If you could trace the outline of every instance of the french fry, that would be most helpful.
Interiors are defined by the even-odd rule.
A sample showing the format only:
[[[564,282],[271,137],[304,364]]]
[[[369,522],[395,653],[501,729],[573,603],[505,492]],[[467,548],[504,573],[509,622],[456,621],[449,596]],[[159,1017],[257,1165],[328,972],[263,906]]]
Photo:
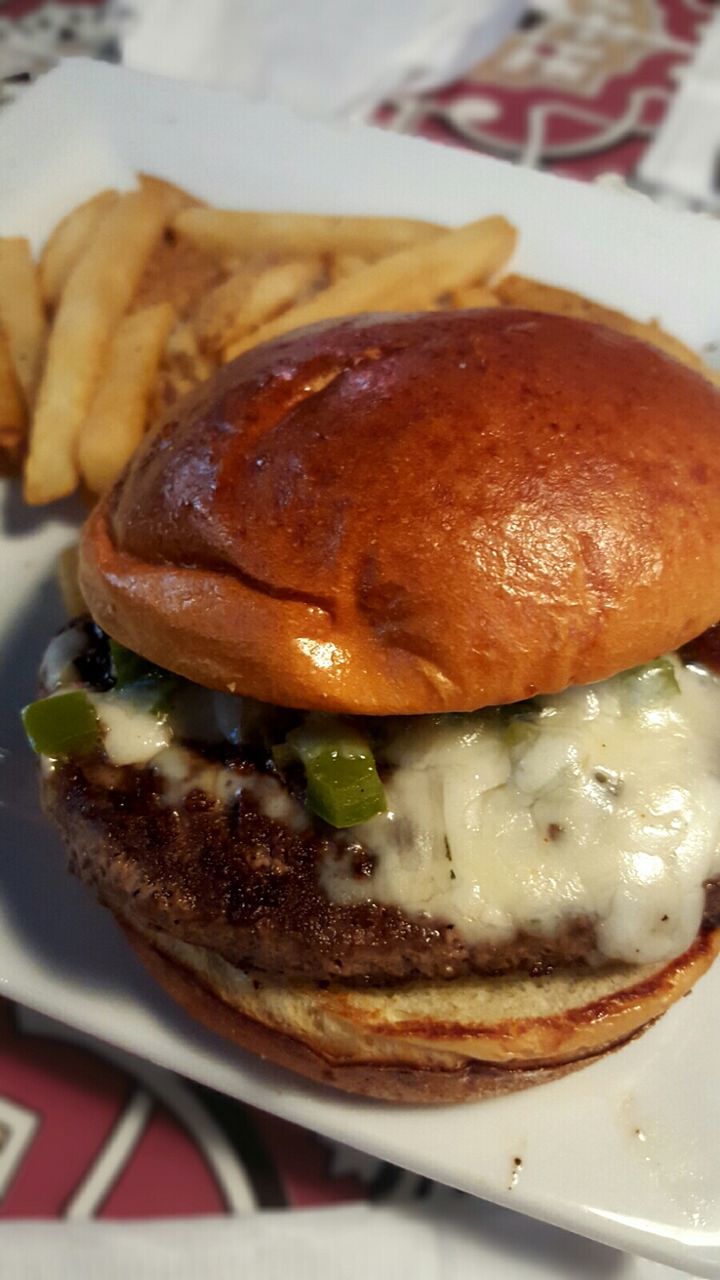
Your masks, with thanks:
[[[277,264],[267,268],[253,280],[247,271],[242,271],[231,277],[206,296],[197,313],[195,328],[201,347],[220,353],[227,345],[243,337],[247,332],[279,314],[298,300],[322,274],[321,262],[314,257]]]
[[[135,292],[146,261],[167,220],[167,199],[156,190],[141,190],[121,195],[101,220],[89,244],[72,271],[64,288],[49,340],[45,369],[31,426],[30,449],[25,470],[25,499],[32,505],[41,504],[72,493],[78,479],[76,448],[78,436],[94,395],[108,341]]]
[[[692,368],[710,374],[699,356],[679,340],[663,330],[656,320],[644,322],[633,319],[621,312],[604,306],[572,291],[550,285],[519,275],[509,275],[497,283],[495,290],[503,305],[515,306],[548,313],[560,314],[595,322],[645,341]]]
[[[364,269],[368,265],[368,260],[357,254],[343,252],[334,254],[331,261],[330,270],[331,281],[334,283],[338,281],[349,277]]]
[[[222,349],[230,339],[228,335],[237,336],[234,321],[246,304],[253,282],[251,271],[246,266],[242,266],[208,292],[200,301],[196,312],[191,321],[197,343],[206,350]]]
[[[224,277],[224,271],[216,259],[198,249],[189,242],[180,242],[171,234],[164,236],[148,260],[132,302],[131,310],[141,310],[164,301],[170,302],[179,318],[193,315],[203,299]]]
[[[501,306],[500,300],[495,291],[487,286],[483,285],[472,285],[453,291],[451,298],[453,307],[460,309],[488,308]]]
[[[208,378],[217,366],[217,361],[211,361],[199,348],[196,335],[190,321],[177,323],[168,335],[159,371],[154,383],[150,405],[150,418],[158,417],[187,392]]]
[[[176,361],[184,365],[185,372],[188,378],[194,378],[197,369],[204,361],[198,345],[197,338],[191,323],[186,322],[181,324],[177,324],[170,333],[166,345],[166,356],[172,361]]]
[[[5,332],[0,327],[0,460],[3,465],[3,470],[14,470],[19,464],[25,441],[27,421],[25,403]]]
[[[0,320],[6,333],[17,374],[27,403],[32,404],[40,373],[44,353],[46,325],[37,269],[31,255],[29,242],[22,237],[0,238]]]
[[[57,558],[56,565],[56,578],[66,612],[70,619],[88,611],[79,583],[79,544],[75,543],[61,550]]]
[[[476,308],[513,305],[593,320],[648,341],[720,384],[720,373],[707,369],[700,357],[652,321],[643,323],[573,292],[513,274],[491,284],[513,251],[517,232],[502,216],[489,217],[453,230],[408,219],[226,211],[210,208],[174,184],[140,173],[140,191],[123,195],[107,190],[70,212],[49,238],[40,263],[40,293],[25,240],[0,240],[0,457],[17,461],[23,450],[34,377],[42,355],[42,296],[55,313],[43,378],[38,395],[25,478],[26,500],[37,504],[69,493],[81,475],[95,493],[107,489],[141,438],[146,421],[210,375],[218,365],[257,344],[311,323],[369,311],[412,311],[437,307]]]
[[[80,434],[78,446],[78,462],[83,477],[92,492],[101,493],[111,486],[142,438],[147,420],[150,395],[167,337],[174,321],[173,307],[166,303],[126,316],[119,324],[110,343],[98,388]]]
[[[203,206],[204,202],[176,184],[156,176],[142,172],[137,175],[142,189],[155,191],[162,197],[168,207],[168,220],[172,221],[175,216],[184,209]]]
[[[432,241],[446,229],[436,224],[404,218],[334,216],[328,215],[252,212],[198,208],[181,211],[172,224],[178,235],[219,256],[265,252],[294,256],[332,252],[345,252],[362,256],[375,257],[392,253],[409,246]]]
[[[229,360],[255,344],[272,339],[295,328],[327,319],[373,310],[416,310],[430,307],[438,296],[469,284],[489,279],[507,262],[516,242],[516,231],[504,217],[494,216],[445,232],[436,238],[375,262],[364,270],[334,284],[308,301],[291,308],[225,350],[225,359]]]
[[[117,191],[107,188],[73,209],[56,226],[47,241],[40,256],[39,269],[41,291],[45,304],[52,309],[56,307],[61,293],[73,267],[84,250],[100,221],[117,199]]]

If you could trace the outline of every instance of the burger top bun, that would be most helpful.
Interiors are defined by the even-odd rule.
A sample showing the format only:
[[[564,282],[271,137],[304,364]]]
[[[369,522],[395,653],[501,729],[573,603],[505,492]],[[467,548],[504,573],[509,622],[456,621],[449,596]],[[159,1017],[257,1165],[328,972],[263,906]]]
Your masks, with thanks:
[[[580,320],[510,309],[363,316],[301,330],[244,354],[186,400],[146,438],[114,490],[100,502],[85,526],[81,560],[81,586],[94,617],[118,641],[193,681],[283,705],[370,714],[447,712],[473,709],[598,680],[679,646],[720,618],[720,392],[702,377],[640,341]]]

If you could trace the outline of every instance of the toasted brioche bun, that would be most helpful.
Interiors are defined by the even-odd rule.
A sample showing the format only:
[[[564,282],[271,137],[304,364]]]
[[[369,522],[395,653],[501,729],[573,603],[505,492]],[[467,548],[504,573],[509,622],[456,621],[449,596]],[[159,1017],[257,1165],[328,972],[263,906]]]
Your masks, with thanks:
[[[184,402],[179,414],[149,435],[118,485],[89,518],[81,548],[81,587],[94,617],[116,640],[192,680],[282,705],[374,714],[409,714],[473,709],[601,679],[675,648],[716,621],[720,613],[720,394],[705,378],[635,339],[578,319],[507,309],[360,318],[313,327],[247,352]]]
[[[134,949],[164,989],[196,1019],[238,1045],[309,1078],[352,1093],[398,1102],[457,1102],[510,1092],[560,1077],[590,1063],[636,1036],[693,986],[720,950],[720,930],[703,933],[683,956],[661,965],[617,965],[599,970],[560,970],[540,978],[521,974],[373,989],[321,984],[287,984],[237,970],[216,953],[180,942],[161,931],[139,930],[126,920],[121,923]]]

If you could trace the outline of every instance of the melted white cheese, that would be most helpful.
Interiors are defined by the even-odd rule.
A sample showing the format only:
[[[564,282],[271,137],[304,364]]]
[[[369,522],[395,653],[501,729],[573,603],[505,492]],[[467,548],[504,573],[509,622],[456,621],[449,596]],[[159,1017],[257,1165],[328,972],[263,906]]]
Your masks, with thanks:
[[[82,627],[69,627],[53,638],[48,645],[43,656],[39,672],[39,681],[41,688],[49,694],[72,684],[78,684],[78,675],[73,665],[74,661],[82,654],[87,646],[87,637]]]
[[[519,929],[549,937],[570,918],[589,917],[595,924],[601,956],[646,963],[679,954],[691,944],[701,922],[705,880],[720,874],[720,679],[672,660],[680,691],[659,702],[644,700],[630,678],[623,677],[542,700],[540,718],[509,730],[507,718],[495,715],[409,721],[392,739],[387,757],[397,766],[387,782],[388,811],[350,832],[376,856],[372,879],[360,883],[351,875],[350,858],[324,864],[322,883],[331,900],[347,904],[372,899],[412,914],[449,922],[469,943],[510,940]]]
[[[245,792],[251,797],[260,814],[271,820],[282,822],[290,831],[301,832],[311,825],[306,811],[277,778],[251,770],[247,774],[213,761],[177,741],[185,737],[204,742],[241,741],[244,722],[257,719],[259,704],[187,683],[180,686],[167,715],[151,710],[158,691],[139,687],[87,693],[98,715],[104,751],[111,765],[148,767],[157,772],[162,782],[162,802],[171,807],[180,807],[191,791],[200,790],[223,805],[229,805]],[[88,644],[83,628],[78,626],[67,629],[50,642],[43,659],[40,675],[43,686],[49,694],[81,684],[73,664]],[[46,775],[52,772],[56,763],[43,755],[40,765]]]
[[[103,748],[111,763],[118,766],[128,765],[147,766],[157,772],[162,780],[162,801],[172,808],[180,807],[191,791],[200,790],[223,805],[228,805],[244,793],[251,796],[259,812],[269,819],[280,821],[293,831],[302,831],[310,824],[306,812],[277,779],[254,771],[244,773],[208,759],[196,751],[175,743],[173,735],[177,728],[175,717],[161,718],[145,707],[140,698],[108,693],[91,695],[104,733]],[[209,705],[207,738],[217,739],[219,735],[213,731],[211,718],[212,696],[203,690]],[[196,737],[204,736],[198,732],[202,718],[198,717],[195,723]]]
[[[172,808],[180,806],[191,791],[199,790],[227,806],[244,793],[252,797],[260,813],[269,819],[280,821],[292,830],[298,832],[308,828],[309,820],[305,810],[276,778],[253,771],[244,773],[207,760],[199,754],[181,746],[171,746],[157,754],[151,762],[151,766],[163,779],[163,802]]]
[[[104,693],[89,695],[96,709],[103,733],[103,744],[106,755],[112,764],[119,766],[145,764],[170,743],[172,734],[166,719],[159,717],[140,701],[122,694]]]

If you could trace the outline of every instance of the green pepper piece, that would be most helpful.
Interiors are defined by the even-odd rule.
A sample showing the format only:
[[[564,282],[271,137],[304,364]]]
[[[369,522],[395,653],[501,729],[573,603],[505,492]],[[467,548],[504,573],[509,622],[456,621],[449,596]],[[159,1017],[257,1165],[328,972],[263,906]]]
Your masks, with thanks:
[[[144,682],[160,680],[171,677],[171,673],[146,660],[139,655],[110,638],[109,645],[117,688],[121,689],[129,685]]]
[[[282,743],[271,746],[271,752],[272,758],[276,768],[280,771],[286,768],[293,760],[297,759],[297,755],[287,743]]]
[[[100,745],[100,726],[95,708],[85,692],[81,690],[71,690],[38,700],[26,706],[21,713],[22,722],[30,745],[36,753],[55,759],[64,760],[86,756]]]
[[[150,708],[153,713],[160,714],[167,711],[178,686],[178,678],[172,673],[148,661],[111,638],[109,642],[115,681],[115,687],[119,690],[135,688],[152,690],[157,689],[157,695]]]
[[[332,826],[339,828],[349,827],[367,820],[387,808],[383,786],[377,774],[374,760],[359,756],[352,757],[329,750],[316,756],[306,763],[307,793],[308,807]]]
[[[504,736],[505,743],[508,748],[519,746],[527,747],[536,739],[540,732],[540,727],[537,719],[533,720],[523,715],[517,715],[509,718],[505,727]]]
[[[640,707],[646,704],[661,702],[680,693],[680,688],[672,662],[668,657],[662,656],[648,663],[623,672],[620,677],[623,682],[623,687],[632,705]]]
[[[287,744],[303,764],[306,775],[308,808],[335,828],[349,827],[365,821],[386,809],[387,805],[384,789],[378,774],[371,746],[361,734],[339,723],[328,720],[323,723],[294,730],[287,736]]]

